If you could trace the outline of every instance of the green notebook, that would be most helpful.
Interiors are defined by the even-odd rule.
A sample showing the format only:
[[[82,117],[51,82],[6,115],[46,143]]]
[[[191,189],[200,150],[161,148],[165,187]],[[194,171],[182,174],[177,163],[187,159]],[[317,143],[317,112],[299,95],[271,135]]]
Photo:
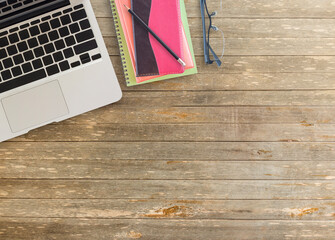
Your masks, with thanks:
[[[110,0],[112,9],[115,27],[118,40],[121,58],[125,77],[127,86],[133,86],[164,80],[185,76],[195,74],[197,73],[197,69],[196,64],[194,53],[190,32],[184,0],[180,0],[181,17],[188,43],[191,53],[193,59],[194,67],[190,69],[186,69],[183,74],[171,74],[159,77],[152,79],[139,83],[136,82],[136,76],[134,68],[133,70],[130,54],[122,27],[117,9],[115,5],[115,1],[120,1],[118,0]]]

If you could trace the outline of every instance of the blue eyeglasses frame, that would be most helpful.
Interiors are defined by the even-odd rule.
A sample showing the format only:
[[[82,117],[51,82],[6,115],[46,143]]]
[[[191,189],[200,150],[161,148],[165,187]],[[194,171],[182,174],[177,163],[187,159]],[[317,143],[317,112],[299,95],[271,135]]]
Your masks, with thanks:
[[[216,14],[214,13],[210,14],[208,10],[206,0],[200,0],[200,4],[202,20],[203,35],[204,53],[205,63],[207,64],[211,64],[215,61],[219,67],[222,63],[221,61],[210,45],[209,40],[210,30],[215,28],[214,27],[212,24],[212,17]],[[207,15],[209,19],[209,26],[207,30],[206,28],[206,19],[205,14],[207,14]],[[210,59],[210,55],[209,52],[211,52],[214,58],[214,61]]]

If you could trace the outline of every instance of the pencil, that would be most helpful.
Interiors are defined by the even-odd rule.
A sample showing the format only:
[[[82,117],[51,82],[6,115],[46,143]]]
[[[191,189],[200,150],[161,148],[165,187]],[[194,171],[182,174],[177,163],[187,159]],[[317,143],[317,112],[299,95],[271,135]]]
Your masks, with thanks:
[[[172,50],[157,36],[158,35],[154,33],[146,24],[138,15],[127,6],[124,4],[123,4],[126,9],[127,7],[128,12],[146,29],[163,47],[178,61],[181,65],[185,67],[186,65],[184,61]]]

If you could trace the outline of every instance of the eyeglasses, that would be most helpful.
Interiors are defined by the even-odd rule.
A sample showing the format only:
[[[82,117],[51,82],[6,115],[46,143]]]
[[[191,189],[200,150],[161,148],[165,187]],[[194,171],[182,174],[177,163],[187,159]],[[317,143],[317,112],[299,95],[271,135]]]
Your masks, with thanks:
[[[223,57],[224,53],[224,47],[225,43],[224,38],[224,34],[222,30],[221,30],[212,23],[212,17],[213,17],[218,14],[215,12],[209,13],[207,5],[206,0],[200,0],[201,14],[202,18],[203,36],[204,51],[205,63],[207,64],[211,64],[215,61],[219,67],[222,63],[220,59],[217,55],[212,48],[210,44],[210,39],[211,31],[220,31],[222,35],[223,41],[223,46],[221,58]],[[209,24],[207,29],[206,25],[206,16],[208,16],[208,18]],[[213,56],[214,60],[211,60],[210,55],[210,51]],[[221,2],[221,8],[222,6],[222,0]]]

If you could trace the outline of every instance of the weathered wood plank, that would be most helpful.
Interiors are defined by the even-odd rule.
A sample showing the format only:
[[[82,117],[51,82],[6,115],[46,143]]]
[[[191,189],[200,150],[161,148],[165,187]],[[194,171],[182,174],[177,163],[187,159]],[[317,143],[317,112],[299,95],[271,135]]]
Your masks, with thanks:
[[[297,106],[269,107],[256,106],[252,107],[235,106],[215,107],[144,107],[134,107],[125,109],[118,105],[110,105],[65,121],[57,124],[59,125],[80,124],[92,125],[97,124],[126,123],[130,124],[151,123],[159,123],[163,124],[178,123],[235,123],[244,124],[248,123],[259,124],[263,123],[274,124],[302,124],[306,125],[311,124],[335,124],[335,107],[329,106],[314,106],[309,107]]]
[[[335,200],[330,200],[247,200],[171,200],[137,199],[132,200],[120,199],[115,199],[111,200],[105,199],[94,200],[76,199],[50,199],[46,200],[42,199],[14,199],[6,200],[2,199],[0,202],[0,218],[8,217],[15,218],[25,217],[26,218],[93,218],[116,219],[214,219],[241,220],[334,220],[335,208]]]
[[[144,91],[137,92],[133,91],[129,92],[123,92],[123,99],[119,102],[113,105],[116,108],[120,107],[125,108],[132,108],[136,107],[145,108],[180,107],[199,107],[240,106],[267,106],[271,107],[276,106],[333,106],[335,103],[335,90],[312,91],[305,91],[189,91],[159,91],[155,92],[149,91],[148,92]]]
[[[272,1],[270,4],[268,0],[263,0],[255,2],[251,0],[225,0],[223,4],[222,10],[220,0],[212,0],[207,3],[210,11],[218,11],[217,19],[221,17],[226,18],[334,18],[335,5],[333,0],[325,0],[321,1],[316,4],[314,0],[295,0],[293,5],[291,0]],[[108,0],[101,1],[91,1],[97,17],[112,17],[112,16]],[[185,1],[188,17],[200,17],[200,8],[199,1],[193,0]]]
[[[242,220],[169,220],[154,220],[150,219],[144,220],[133,220],[127,219],[121,220],[99,219],[88,219],[36,218],[0,218],[0,233],[3,238],[30,240],[32,235],[36,240],[49,239],[56,239],[60,238],[65,240],[72,239],[88,240],[95,239],[107,240],[114,239],[157,239],[168,240],[175,239],[175,236],[182,240],[201,240],[206,239],[221,240],[223,236],[233,239],[245,240],[250,239],[312,239],[321,239],[330,240],[334,239],[335,235],[334,221],[281,221],[275,220],[271,221],[259,220],[252,221]]]
[[[331,160],[335,159],[335,143],[316,143],[278,142],[270,142],[266,143],[262,142],[214,142],[210,143],[206,142],[201,143],[171,142],[125,142],[121,143],[115,142],[111,143],[101,142],[83,142],[79,143],[71,142],[56,142],[52,143],[36,142],[5,142],[0,144],[0,158],[3,162],[8,159],[31,160],[45,160],[49,159],[53,160],[60,159],[58,160],[74,159],[81,160],[94,159],[98,160],[105,159],[109,160],[113,159],[126,160],[136,159],[141,160],[160,160],[244,160],[248,161],[257,160],[297,160],[312,161]]]
[[[335,38],[335,30],[333,26],[335,25],[335,19],[248,19],[218,18],[214,20],[215,25],[224,31],[226,38]],[[112,18],[97,18],[101,31],[104,36],[116,36],[114,25]],[[201,18],[189,18],[188,19],[192,38],[201,38],[203,35],[201,27]]]
[[[186,179],[190,180],[194,179],[203,180],[227,180],[231,179],[238,180],[284,180],[297,179],[326,180],[335,179],[335,161],[199,161],[195,159],[189,160],[116,160],[83,159],[63,160],[36,159],[28,160],[6,160],[0,162],[0,178],[13,179],[99,179],[120,180],[124,179],[131,180],[147,180],[151,179],[156,180],[181,180]],[[266,154],[266,152],[260,152],[260,154]]]
[[[237,73],[275,73],[279,72],[292,73],[299,73],[303,72],[310,73],[335,73],[335,56],[248,56],[244,57],[230,56],[225,56],[222,61],[223,66],[219,68],[214,64],[210,65],[205,65],[203,57],[196,57],[197,64],[199,73],[214,73],[218,74]],[[121,75],[123,72],[121,64],[120,65],[121,60],[119,56],[111,56],[111,59],[114,65],[115,70],[117,74]]]
[[[72,180],[20,180],[0,179],[1,188],[0,193],[0,198],[11,199],[78,199],[137,199],[149,198],[152,199],[248,199],[252,200],[261,199],[272,200],[276,199],[297,200],[322,199],[334,200],[335,188],[335,182],[332,180],[229,180],[80,180],[76,179]]]
[[[225,56],[239,56],[268,55],[272,56],[277,55],[281,56],[286,55],[303,55],[301,56],[310,55],[314,55],[318,56],[325,55],[335,55],[335,38],[226,38],[225,43]],[[119,55],[119,49],[117,41],[115,37],[104,37],[105,43],[108,49],[110,55]],[[203,56],[203,38],[192,38],[195,55],[199,56]],[[216,39],[211,45],[213,49],[217,49],[217,53],[220,53],[223,44],[221,39]]]
[[[275,91],[282,90],[318,90],[335,89],[335,73],[310,73],[306,72],[296,73],[282,73],[278,72],[276,73],[248,73],[232,74],[204,73],[181,78],[167,80],[149,84],[146,84],[134,87],[126,87],[123,73],[118,74],[118,78],[122,88],[125,91],[136,91],[140,90],[151,91],[176,91],[195,90],[199,91],[206,90],[223,90],[227,91],[232,90],[271,90]]]
[[[192,123],[188,124],[106,124],[84,125],[60,125],[56,124],[47,126],[34,130],[23,136],[13,140],[16,141],[76,141],[92,142],[97,141],[120,142],[124,141],[129,142],[136,141],[157,142],[155,141],[168,142],[174,141],[191,142],[218,142],[222,141],[227,142],[277,142],[289,141],[296,142],[331,142],[335,141],[335,124],[310,124],[306,123],[298,124],[224,124],[195,124]]]

